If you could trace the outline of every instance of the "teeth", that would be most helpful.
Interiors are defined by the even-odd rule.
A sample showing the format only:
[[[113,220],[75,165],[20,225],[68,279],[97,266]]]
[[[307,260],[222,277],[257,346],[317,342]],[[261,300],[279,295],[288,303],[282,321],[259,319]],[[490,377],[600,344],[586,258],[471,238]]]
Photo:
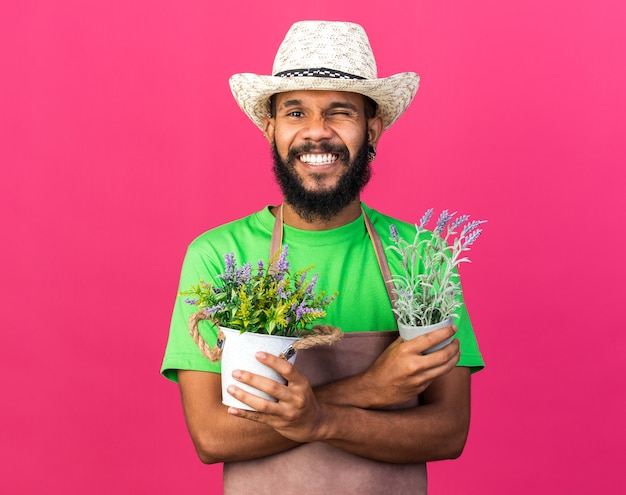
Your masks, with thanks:
[[[326,164],[335,162],[337,160],[338,156],[334,154],[330,153],[324,154],[309,154],[301,155],[300,159],[303,163],[316,164]]]

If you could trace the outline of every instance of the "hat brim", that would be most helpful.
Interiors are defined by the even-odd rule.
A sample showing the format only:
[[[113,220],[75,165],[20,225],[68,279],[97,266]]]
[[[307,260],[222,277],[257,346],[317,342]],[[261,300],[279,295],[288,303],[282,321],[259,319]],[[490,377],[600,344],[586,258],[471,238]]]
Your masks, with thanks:
[[[281,77],[260,75],[249,73],[234,74],[229,81],[230,87],[234,97],[241,109],[254,123],[258,127],[262,129],[262,119],[268,116],[268,101],[273,94],[299,90],[323,90],[352,92],[362,94],[371,98],[378,104],[380,117],[382,117],[385,129],[392,125],[409,106],[419,87],[419,76],[412,72],[407,72],[393,75],[386,78],[376,79],[346,79],[315,77]]]

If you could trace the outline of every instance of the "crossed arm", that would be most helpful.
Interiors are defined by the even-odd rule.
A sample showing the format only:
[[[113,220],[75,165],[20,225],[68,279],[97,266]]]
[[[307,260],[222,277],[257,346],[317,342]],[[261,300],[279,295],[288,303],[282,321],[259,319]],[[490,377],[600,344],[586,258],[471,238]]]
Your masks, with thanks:
[[[308,381],[294,366],[271,355],[259,353],[257,358],[283,375],[288,383],[283,385],[247,372],[236,372],[235,378],[277,398],[278,402],[265,401],[234,386],[229,390],[236,398],[254,407],[258,411],[245,411],[221,405],[221,379],[219,374],[179,370],[178,375],[186,420],[200,460],[207,463],[249,460],[284,451],[305,442],[322,441],[354,454],[380,461],[401,463],[429,461],[457,457],[462,452],[469,427],[470,399],[470,369],[455,366],[459,358],[458,340],[439,351],[425,356],[421,352],[453,334],[454,330],[449,327],[408,342],[396,341],[364,373],[313,390]],[[401,404],[420,394],[420,406],[398,410],[380,410],[385,407]]]

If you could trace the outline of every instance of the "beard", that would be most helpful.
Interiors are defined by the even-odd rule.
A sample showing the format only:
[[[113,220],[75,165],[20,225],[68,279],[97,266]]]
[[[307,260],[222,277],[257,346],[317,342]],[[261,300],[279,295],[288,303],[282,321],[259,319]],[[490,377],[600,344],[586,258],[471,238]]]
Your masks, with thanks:
[[[368,160],[368,144],[366,138],[351,161],[348,148],[344,146],[333,146],[328,143],[323,143],[319,145],[307,144],[290,149],[286,161],[282,159],[274,142],[272,146],[272,151],[274,164],[273,169],[276,180],[280,187],[286,201],[302,219],[311,224],[316,220],[328,221],[338,214],[354,200],[358,197],[371,178],[372,173],[371,166]],[[295,171],[295,162],[301,153],[316,152],[337,154],[344,167],[344,173],[340,176],[336,185],[328,190],[318,191],[310,191],[305,188],[302,180]],[[324,178],[324,174],[312,174],[313,179],[320,185]]]

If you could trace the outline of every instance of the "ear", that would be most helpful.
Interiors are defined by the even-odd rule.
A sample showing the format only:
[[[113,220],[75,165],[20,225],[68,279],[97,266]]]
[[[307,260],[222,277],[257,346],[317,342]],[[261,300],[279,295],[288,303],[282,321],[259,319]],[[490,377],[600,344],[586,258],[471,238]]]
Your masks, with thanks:
[[[376,117],[369,119],[367,124],[368,138],[368,143],[375,147],[376,147],[381,136],[384,130],[384,126],[382,118],[383,117],[377,116]]]
[[[263,134],[270,144],[273,144],[274,140],[274,133],[275,129],[274,125],[275,121],[274,119],[269,117],[264,117],[262,123]]]

